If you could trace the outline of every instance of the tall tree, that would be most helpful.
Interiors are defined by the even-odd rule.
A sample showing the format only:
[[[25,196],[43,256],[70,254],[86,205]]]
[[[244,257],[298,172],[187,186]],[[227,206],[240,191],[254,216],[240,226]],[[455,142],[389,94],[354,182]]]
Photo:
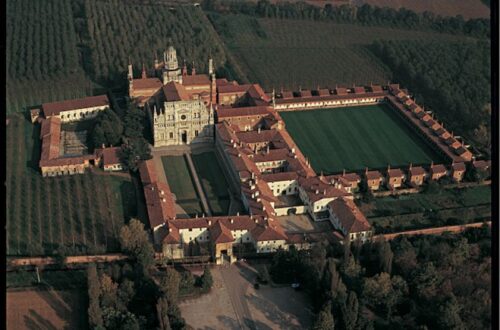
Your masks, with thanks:
[[[131,219],[128,225],[123,226],[120,231],[120,241],[122,249],[127,253],[131,254],[143,268],[146,271],[154,265],[154,251],[153,246],[146,231],[144,230],[144,226],[138,219]]]
[[[314,330],[333,330],[335,324],[331,309],[331,304],[327,303],[322,309],[317,316],[312,328]]]
[[[167,299],[164,297],[160,297],[158,300],[156,307],[159,326],[159,330],[169,330],[171,329],[170,322],[168,317],[168,313],[169,307]]]
[[[103,327],[103,321],[101,309],[99,304],[100,298],[100,288],[99,279],[97,273],[96,264],[90,264],[87,270],[87,279],[89,302],[88,312],[89,322],[89,326],[93,328],[96,327]]]
[[[342,304],[341,310],[342,314],[343,323],[346,330],[351,330],[355,329],[359,311],[359,304],[357,296],[354,291],[349,291],[346,303]]]
[[[393,253],[391,249],[390,243],[386,241],[383,241],[379,243],[378,250],[379,264],[380,272],[384,272],[390,274],[391,274],[392,268]]]

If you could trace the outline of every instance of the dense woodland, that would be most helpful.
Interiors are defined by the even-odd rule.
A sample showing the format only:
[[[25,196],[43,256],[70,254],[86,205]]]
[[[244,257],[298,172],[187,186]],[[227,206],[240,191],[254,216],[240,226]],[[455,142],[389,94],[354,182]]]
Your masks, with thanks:
[[[487,154],[490,153],[491,143],[490,139],[491,123],[491,92],[490,88],[491,72],[490,43],[481,41],[473,42],[449,43],[412,41],[401,42],[393,41],[374,42],[372,49],[391,70],[393,74],[393,80],[398,82],[415,96],[418,104],[425,106],[426,110],[434,110],[438,119],[444,121],[448,129],[473,140],[474,144]]]
[[[386,7],[377,7],[366,4],[359,7],[347,5],[333,6],[327,3],[324,8],[301,2],[284,2],[272,3],[268,0],[261,0],[257,2],[228,0],[204,0],[203,4],[204,10],[237,13],[260,17],[286,19],[327,20],[342,23],[352,23],[373,26],[384,26],[407,29],[419,29],[458,34],[465,34],[477,37],[489,38],[490,33],[489,28],[489,19],[472,19],[465,21],[462,16],[452,17],[443,17],[430,12],[417,13],[404,8],[397,9]]]
[[[299,282],[306,288],[318,316],[312,329],[336,329],[489,329],[491,317],[491,230],[486,226],[481,228],[470,229],[458,235],[399,237],[390,242],[379,242],[362,245],[354,244],[345,250],[341,244],[314,248],[310,253],[292,250],[279,252],[275,255],[270,271],[273,281],[281,283]]]
[[[115,263],[98,271],[94,264],[88,267],[87,276],[89,302],[88,309],[89,324],[92,329],[134,330],[144,329],[175,330],[186,329],[186,322],[182,317],[178,305],[179,296],[184,292],[199,288],[200,293],[206,292],[212,288],[213,280],[210,271],[207,267],[201,276],[195,278],[188,272],[180,273],[172,267],[161,273],[155,268],[154,250],[142,223],[134,219],[120,229],[120,240],[123,251],[131,256],[132,260],[124,264]]]

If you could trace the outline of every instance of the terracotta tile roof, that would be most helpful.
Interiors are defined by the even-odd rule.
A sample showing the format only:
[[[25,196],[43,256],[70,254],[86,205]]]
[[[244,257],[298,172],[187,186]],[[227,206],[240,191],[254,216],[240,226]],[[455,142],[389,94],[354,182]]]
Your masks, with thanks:
[[[41,156],[40,160],[45,161],[55,159],[60,157],[60,146],[61,124],[61,120],[56,117],[49,117],[51,118],[41,120],[41,125],[40,138],[42,139]]]
[[[168,224],[168,231],[166,236],[164,237],[163,242],[167,244],[179,244],[181,240],[178,228],[176,228],[173,224],[169,223]]]
[[[480,160],[476,160],[475,162],[474,160],[472,164],[474,168],[478,169],[487,170],[491,165],[491,161]]]
[[[221,86],[230,85],[228,84],[235,85],[231,82],[229,82],[226,78],[217,78],[216,81],[216,85],[217,87]]]
[[[368,90],[375,93],[383,92],[383,90],[381,86],[379,85],[372,85],[368,87]]]
[[[187,75],[182,77],[182,85],[187,86],[198,85],[196,86],[205,85],[210,85],[210,80],[208,75],[204,74],[197,74],[193,75]]]
[[[387,172],[389,178],[399,177],[403,177],[404,176],[404,172],[400,169],[398,168],[396,169],[389,169]]]
[[[323,182],[320,177],[316,177],[304,178],[299,178],[299,186],[307,193],[308,197],[311,202],[315,202],[325,198],[334,198],[351,195],[346,191],[342,189],[336,188],[334,185]]]
[[[247,91],[251,86],[251,84],[238,85],[230,84],[226,84],[217,87],[218,91],[219,94],[230,93],[243,94],[247,92]]]
[[[172,81],[164,85],[162,89],[164,94],[165,100],[169,102],[174,101],[186,101],[191,99],[190,96],[182,85],[176,82]]]
[[[452,169],[455,171],[465,171],[466,169],[466,165],[462,162],[458,162],[460,163],[453,163],[452,165]]]
[[[140,162],[138,167],[142,184],[145,185],[157,182],[158,180],[155,170],[155,167],[153,159],[151,159]]]
[[[144,78],[142,79],[134,79],[133,82],[133,87],[134,91],[140,90],[143,89],[155,89],[159,90],[162,86],[163,85],[161,81],[157,78]]]
[[[221,108],[217,109],[217,115],[220,120],[230,117],[259,116],[264,116],[270,114],[270,107],[264,106],[253,106],[251,107],[226,108]]]
[[[229,243],[234,241],[234,238],[230,230],[226,227],[219,221],[217,221],[210,229],[211,240],[216,244],[225,243]]]
[[[338,87],[336,88],[335,89],[335,94],[338,95],[347,95],[348,93],[346,88]]]
[[[300,96],[303,98],[308,98],[312,97],[311,91],[309,90],[304,90],[300,91]]]
[[[372,229],[366,218],[352,200],[344,198],[338,198],[328,204],[331,212],[335,214],[344,228],[345,228],[348,233],[354,233],[366,231]]]
[[[339,95],[336,94],[332,95],[320,96],[313,96],[309,98],[297,97],[289,98],[285,99],[285,98],[276,99],[276,104],[288,104],[306,102],[320,102],[340,100],[353,99],[360,99],[370,97],[377,97],[381,98],[388,94],[384,92],[378,93],[369,93],[361,94],[347,93]]]
[[[50,159],[41,159],[39,163],[40,168],[41,167],[61,166],[70,165],[77,165],[84,164],[90,160],[94,159],[94,155],[86,155],[82,156],[70,157],[65,157]]]
[[[119,164],[121,163],[120,157],[121,153],[121,147],[110,147],[102,149],[97,149],[96,151],[102,158],[104,167],[105,166]]]
[[[319,89],[318,91],[318,95],[321,96],[329,96],[330,94],[330,93],[329,89]]]
[[[410,175],[413,176],[421,176],[426,174],[426,172],[424,168],[420,166],[412,166],[409,170]]]
[[[358,94],[362,94],[366,93],[366,91],[364,87],[362,86],[356,86],[358,87],[354,87],[354,93]]]
[[[277,135],[278,131],[274,130],[260,130],[260,133],[259,131],[255,131],[237,132],[236,134],[237,136],[242,142],[249,143],[269,142],[270,141]]]
[[[424,113],[426,112],[422,110],[420,111],[415,111],[414,113],[417,118],[422,119],[428,114]]]
[[[439,174],[446,173],[447,171],[445,166],[441,164],[436,164],[438,165],[432,165],[430,168],[431,175],[432,174]]]
[[[252,84],[248,90],[249,91],[247,91],[250,97],[254,99],[259,99],[265,102],[270,102],[271,100],[263,90],[259,84]]]
[[[261,178],[266,182],[271,182],[286,181],[297,180],[299,175],[295,172],[280,172],[278,173],[266,174],[262,174]]]
[[[281,149],[270,149],[267,153],[266,151],[257,153],[252,157],[251,158],[255,163],[266,162],[285,160],[290,157],[290,153],[287,149],[283,148],[279,148]]]
[[[43,112],[46,117],[50,116],[59,115],[60,112],[78,109],[82,109],[101,106],[109,106],[109,101],[107,95],[99,95],[95,96],[77,99],[55,102],[42,104]]]
[[[144,186],[144,192],[150,226],[152,229],[164,223],[168,220],[174,218],[176,214],[175,209],[175,203],[172,194],[168,185],[162,182],[156,182]]]
[[[382,179],[382,175],[379,171],[373,170],[374,171],[369,171],[365,172],[365,175],[368,180],[371,180]]]
[[[282,95],[282,99],[284,100],[288,99],[292,99],[294,98],[293,93],[294,92],[288,91],[284,91],[280,94]]]
[[[282,231],[277,228],[277,226],[263,225],[257,225],[251,232],[251,234],[255,241],[268,241],[283,240],[287,240],[287,236]]]

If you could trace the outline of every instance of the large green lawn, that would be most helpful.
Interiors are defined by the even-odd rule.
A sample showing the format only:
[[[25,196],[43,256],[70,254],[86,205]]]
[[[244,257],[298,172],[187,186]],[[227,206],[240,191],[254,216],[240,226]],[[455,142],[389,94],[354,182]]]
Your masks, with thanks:
[[[360,171],[367,167],[371,169],[385,169],[389,164],[393,167],[408,166],[409,162],[415,165],[421,164],[438,163],[443,160],[434,151],[403,123],[391,109],[385,105],[373,105],[354,107],[288,112],[281,112],[287,129],[305,156],[309,158],[313,167],[317,173],[322,171],[326,174],[340,172],[344,169],[348,171]]]
[[[203,212],[199,198],[192,178],[188,166],[186,159],[182,156],[165,156],[161,158],[165,172],[171,191],[175,194],[177,199],[176,202],[185,210],[188,215],[193,216],[196,214],[202,214]]]
[[[199,154],[192,155],[192,159],[202,185],[205,194],[212,212],[214,216],[227,215],[228,213],[230,201],[227,181],[218,162],[214,152],[207,152]]]

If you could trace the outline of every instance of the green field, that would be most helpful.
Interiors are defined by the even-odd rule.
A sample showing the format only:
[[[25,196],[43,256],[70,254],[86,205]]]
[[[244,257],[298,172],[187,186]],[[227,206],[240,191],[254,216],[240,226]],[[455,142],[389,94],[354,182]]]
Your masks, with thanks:
[[[207,152],[199,154],[192,155],[192,159],[206,197],[212,212],[213,216],[228,215],[230,200],[228,183],[218,162],[214,152]]]
[[[19,114],[8,116],[9,122],[6,128],[6,149],[7,229],[7,255],[35,255],[52,254],[58,246],[63,245],[69,248],[69,253],[76,254],[114,252],[119,250],[118,234],[120,228],[128,218],[136,215],[137,204],[136,191],[130,178],[87,173],[83,175],[43,178],[39,172],[38,163],[40,155],[39,125],[34,125]]]
[[[176,203],[180,205],[185,210],[188,215],[193,216],[196,214],[202,215],[203,211],[193,180],[191,176],[187,162],[184,156],[162,156],[162,162],[167,179],[171,190],[176,196]]]
[[[247,81],[260,83],[269,92],[274,86],[278,91],[281,87],[297,89],[300,85],[303,88],[315,88],[319,85],[334,87],[336,83],[350,85],[354,84],[385,83],[393,77],[390,71],[371,51],[370,47],[375,40],[435,40],[440,42],[472,40],[472,38],[432,32],[415,31],[380,27],[300,20],[265,19],[233,14],[224,15],[209,13],[212,23],[234,58],[241,71],[245,72]]]
[[[309,158],[313,167],[318,174],[322,171],[327,174],[345,171],[360,171],[367,167],[371,169],[385,169],[389,164],[393,167],[408,166],[410,162],[415,165],[422,164],[428,164],[432,161],[439,163],[442,159],[400,120],[387,105],[373,105],[341,108],[286,112],[280,113],[286,124],[286,128],[305,156]]]

